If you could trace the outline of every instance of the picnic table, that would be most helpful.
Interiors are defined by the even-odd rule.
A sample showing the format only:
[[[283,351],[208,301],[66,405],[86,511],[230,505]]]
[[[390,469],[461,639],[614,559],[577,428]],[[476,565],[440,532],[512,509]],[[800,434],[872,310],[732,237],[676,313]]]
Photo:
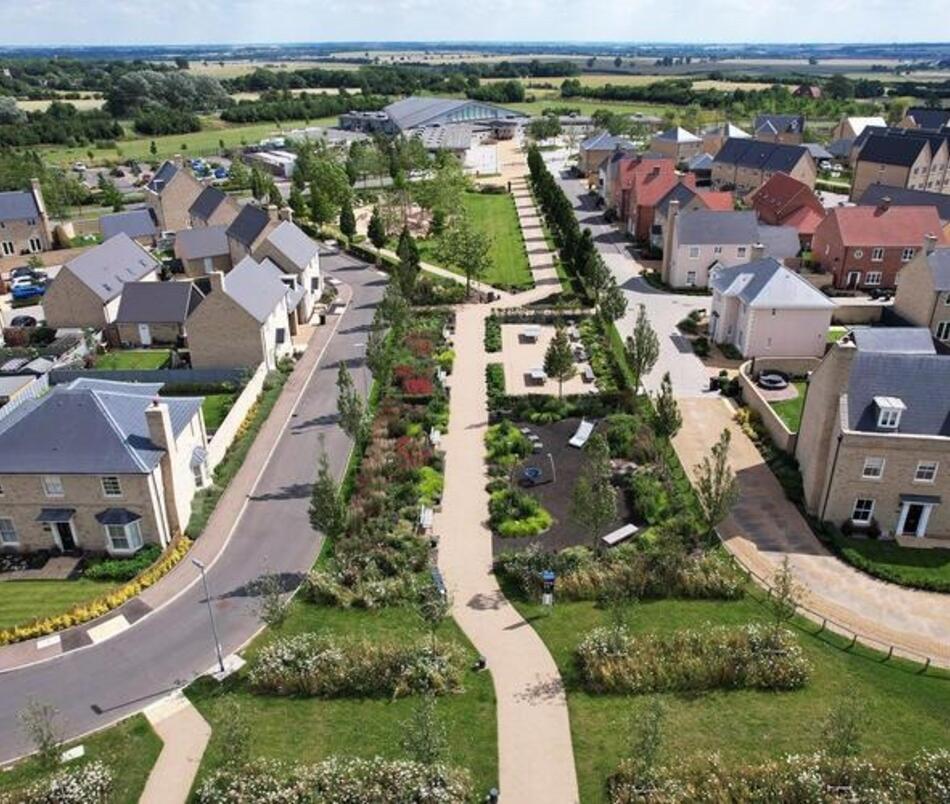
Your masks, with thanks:
[[[541,334],[541,327],[538,325],[528,325],[523,328],[521,334],[523,339],[529,341],[536,342],[539,338]]]
[[[544,368],[535,368],[528,371],[528,376],[532,382],[539,383],[543,383],[547,380],[547,376],[543,369]]]

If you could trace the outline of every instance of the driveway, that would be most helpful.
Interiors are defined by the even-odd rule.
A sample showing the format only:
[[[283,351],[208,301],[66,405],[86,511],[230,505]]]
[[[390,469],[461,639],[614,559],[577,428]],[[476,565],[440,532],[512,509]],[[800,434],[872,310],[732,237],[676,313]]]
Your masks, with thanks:
[[[216,620],[226,655],[237,650],[259,627],[256,602],[248,587],[262,572],[279,573],[289,588],[297,584],[312,565],[323,540],[309,525],[309,498],[322,436],[336,476],[343,474],[351,444],[336,424],[336,374],[340,360],[349,360],[357,388],[367,391],[371,379],[362,357],[367,332],[386,280],[366,264],[338,254],[321,260],[326,273],[352,285],[353,300],[304,389],[297,408],[286,421],[274,443],[262,445],[270,452],[238,516],[231,540],[208,572]],[[0,762],[18,756],[31,748],[18,726],[17,713],[31,696],[57,708],[66,738],[105,726],[139,710],[176,688],[182,687],[213,666],[215,659],[206,601],[197,583],[168,604],[111,639],[34,666],[0,674]]]

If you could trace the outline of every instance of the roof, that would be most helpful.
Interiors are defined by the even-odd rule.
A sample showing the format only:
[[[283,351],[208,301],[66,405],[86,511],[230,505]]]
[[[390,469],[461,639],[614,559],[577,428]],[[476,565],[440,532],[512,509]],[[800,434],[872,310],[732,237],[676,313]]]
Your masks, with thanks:
[[[186,260],[201,259],[229,254],[229,248],[227,236],[227,224],[182,230],[177,233],[175,241],[175,250],[179,257]]]
[[[303,271],[320,253],[317,244],[292,222],[283,221],[269,233],[266,239],[289,261],[291,270]],[[278,259],[285,271],[288,267]]]
[[[849,206],[830,209],[825,220],[828,224],[837,226],[841,241],[846,246],[895,246],[920,247],[926,234],[935,234],[939,245],[945,242],[940,220],[935,207],[917,206]]]
[[[608,132],[601,132],[590,137],[581,142],[580,147],[581,150],[595,150],[634,149],[635,145],[632,141],[624,137],[612,135]]]
[[[758,242],[765,246],[765,253],[780,260],[788,259],[796,256],[801,250],[798,230],[791,226],[776,226],[759,224],[757,231]]]
[[[927,140],[921,138],[886,135],[872,132],[865,140],[858,156],[858,160],[901,166],[911,166],[919,157],[922,151],[929,147]]]
[[[24,376],[22,375],[14,376],[0,376],[0,399],[8,398],[14,395],[22,389],[36,380],[35,376],[31,375]]]
[[[270,221],[270,217],[266,211],[252,204],[246,204],[226,230],[227,238],[233,239],[247,247],[251,246]]]
[[[178,172],[180,168],[171,161],[166,160],[155,173],[147,186],[149,190],[160,193]]]
[[[726,122],[708,127],[702,130],[701,134],[705,136],[719,136],[725,138],[750,138],[751,135],[739,127],[730,122]]]
[[[60,474],[142,474],[150,472],[158,463],[165,452],[150,439],[145,413],[160,390],[161,384],[138,384],[82,379],[65,386],[58,386],[43,397],[23,403],[0,422],[0,472],[15,474],[55,473]],[[201,407],[202,398],[168,397],[162,400],[168,407],[173,434],[177,437],[190,423]]]
[[[877,116],[848,116],[842,122],[847,122],[852,130],[855,137],[859,136],[867,126],[886,127],[886,122],[883,117]]]
[[[912,117],[920,128],[937,130],[944,126],[950,125],[950,109],[925,108],[921,107],[912,107],[907,110],[906,117]]]
[[[387,105],[383,110],[396,127],[402,131],[435,122],[440,118],[449,119],[466,107],[478,107],[486,110],[490,113],[465,120],[525,117],[523,114],[488,102],[468,99],[452,99],[412,96]]]
[[[763,131],[778,133],[799,133],[803,132],[805,124],[805,119],[803,115],[764,114],[756,116],[754,120],[753,127],[756,133]]]
[[[885,198],[889,198],[892,206],[932,206],[936,207],[938,215],[943,222],[950,222],[950,195],[879,184],[871,184],[858,201],[859,206],[876,206]]]
[[[810,158],[807,149],[802,146],[789,144],[765,142],[756,140],[731,138],[726,140],[723,146],[715,156],[714,162],[770,171],[790,173],[804,156]]]
[[[676,217],[676,223],[679,245],[754,244],[758,238],[758,227],[755,213],[750,211],[726,211],[694,210]]]
[[[103,239],[107,240],[120,233],[124,233],[134,239],[140,237],[153,237],[158,234],[158,225],[152,209],[139,209],[104,215],[98,220]]]
[[[140,280],[159,268],[159,262],[128,236],[125,232],[120,232],[103,243],[75,257],[63,266],[63,270],[69,272],[96,293],[104,303],[120,295],[124,283]],[[52,285],[58,280],[54,277]]]
[[[189,208],[189,215],[203,221],[207,221],[221,204],[226,200],[227,196],[224,192],[213,186],[207,186],[201,192]]]
[[[124,286],[120,303],[116,317],[116,323],[184,323],[188,316],[204,297],[191,281],[170,281],[168,282],[130,282]]]
[[[819,214],[819,220],[825,215],[821,202],[808,185],[784,173],[779,172],[774,174],[759,187],[750,194],[747,200],[760,215],[767,213],[782,222],[793,213],[804,207],[809,208]]]
[[[811,155],[815,160],[829,160],[833,158],[833,154],[821,145],[817,143],[803,143],[803,147],[807,149]]]
[[[283,301],[289,288],[279,279],[280,271],[269,259],[260,263],[249,257],[245,257],[224,278],[224,292],[259,322],[264,322]]]
[[[855,138],[839,138],[829,143],[827,147],[828,152],[835,158],[844,159],[848,158],[855,142]]]
[[[859,351],[882,353],[921,354],[935,354],[935,349],[931,334],[927,328],[921,327],[862,327],[851,330],[851,337]]]
[[[654,135],[654,139],[674,142],[679,143],[691,143],[700,142],[701,138],[681,127],[674,127]]]
[[[721,211],[729,211],[734,209],[735,201],[734,194],[730,191],[717,191],[705,189],[698,190],[698,196],[707,209]]]
[[[0,192],[0,221],[8,221],[35,218],[39,217],[39,210],[32,192],[28,191],[10,191],[8,192]]]
[[[677,182],[655,205],[655,212],[662,216],[666,215],[671,202],[675,200],[679,202],[682,209],[698,194],[696,190],[682,183]]]
[[[737,297],[750,307],[757,308],[829,310],[835,307],[835,303],[806,280],[786,268],[774,258],[768,257],[745,264],[713,270],[710,280],[711,287],[725,296]]]
[[[688,160],[687,167],[689,171],[707,170],[711,170],[714,160],[714,156],[704,152],[699,154],[698,154]]]
[[[933,282],[935,291],[950,291],[950,247],[946,246],[935,248],[926,258]]]

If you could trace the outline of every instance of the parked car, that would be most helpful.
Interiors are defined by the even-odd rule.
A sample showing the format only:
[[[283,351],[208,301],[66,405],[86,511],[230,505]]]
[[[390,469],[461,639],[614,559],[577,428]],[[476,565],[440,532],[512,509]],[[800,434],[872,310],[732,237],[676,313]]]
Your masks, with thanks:
[[[10,327],[35,327],[38,322],[33,316],[25,315],[19,315],[12,318],[10,322]]]
[[[227,179],[229,175],[228,169],[223,167],[219,167],[214,170],[214,178],[220,180]]]
[[[27,283],[18,285],[14,284],[10,293],[14,299],[26,299],[44,295],[46,288],[45,284],[40,284]]]
[[[84,173],[87,169],[87,166],[82,162],[77,162],[73,164],[72,169],[76,172]]]
[[[43,281],[47,279],[45,272],[33,268],[21,266],[22,267],[14,268],[10,273],[11,281],[23,278],[27,278],[34,282]]]

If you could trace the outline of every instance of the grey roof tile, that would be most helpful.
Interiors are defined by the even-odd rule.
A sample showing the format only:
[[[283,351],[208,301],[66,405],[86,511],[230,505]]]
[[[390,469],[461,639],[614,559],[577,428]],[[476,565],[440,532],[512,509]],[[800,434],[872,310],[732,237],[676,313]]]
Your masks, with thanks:
[[[935,290],[940,291],[950,291],[950,246],[936,247],[933,252],[926,257],[933,281]]]
[[[783,309],[831,309],[835,307],[835,303],[806,280],[786,268],[774,258],[769,257],[746,264],[716,269],[710,279],[711,286],[723,295],[736,296],[750,306]]]
[[[270,220],[268,213],[259,207],[248,203],[241,210],[237,216],[228,227],[226,231],[228,238],[234,240],[249,248],[265,228]]]
[[[266,239],[289,261],[289,265],[284,264],[285,261],[277,260],[281,268],[288,271],[293,270],[298,272],[304,270],[319,253],[318,245],[292,222],[284,221],[271,231]]]
[[[862,327],[851,330],[851,336],[859,351],[866,352],[914,354],[934,354],[935,350],[931,334],[928,329],[921,327]]]
[[[220,225],[181,230],[176,234],[175,245],[176,251],[180,258],[188,260],[227,255],[229,251],[227,232],[228,226]]]
[[[166,160],[155,173],[147,186],[148,189],[156,192],[161,193],[180,169],[173,162]]]
[[[139,209],[126,211],[102,216],[99,220],[99,224],[103,239],[107,240],[120,233],[124,233],[134,239],[140,237],[153,237],[158,234],[158,225],[152,209]]]
[[[945,222],[950,221],[950,195],[881,184],[872,184],[867,188],[858,201],[859,206],[878,206],[884,198],[889,198],[891,205],[900,206],[936,206],[940,219]]]
[[[186,281],[151,282],[129,282],[124,286],[116,319],[116,323],[184,323],[188,316],[204,297],[192,282]]]
[[[758,238],[758,227],[756,215],[753,211],[728,211],[695,210],[676,216],[676,222],[679,245],[754,244]]]
[[[32,193],[28,191],[11,191],[9,192],[0,192],[0,221],[9,221],[35,218],[39,218],[39,211]]]
[[[189,214],[193,217],[206,222],[226,198],[226,194],[214,186],[209,186],[204,188],[189,208]]]
[[[281,271],[267,259],[261,264],[249,257],[245,257],[235,268],[224,277],[224,291],[259,322],[264,322],[283,301],[289,289],[279,278]]]
[[[104,303],[120,295],[124,283],[139,280],[160,267],[158,261],[124,233],[120,232],[105,242],[85,252],[66,263],[62,270],[70,272],[97,294]]]

